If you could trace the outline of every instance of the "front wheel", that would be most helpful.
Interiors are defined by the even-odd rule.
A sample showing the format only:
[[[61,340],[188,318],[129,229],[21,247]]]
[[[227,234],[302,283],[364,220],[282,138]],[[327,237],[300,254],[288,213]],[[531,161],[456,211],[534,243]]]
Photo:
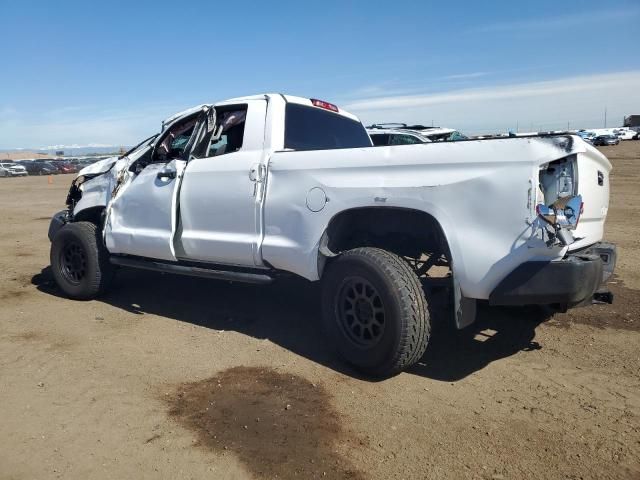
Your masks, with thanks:
[[[94,298],[105,290],[112,279],[114,270],[108,259],[108,253],[103,244],[99,229],[95,224],[88,222],[74,222],[63,226],[56,234],[52,242],[50,254],[50,260],[54,278],[59,288],[70,298],[84,300]]]
[[[404,260],[396,255],[378,248],[358,248],[343,253],[328,266],[323,278],[323,316],[325,329],[342,357],[357,369],[371,375],[386,377],[396,374],[417,362],[425,352],[430,334],[430,318],[424,293],[419,279]]]

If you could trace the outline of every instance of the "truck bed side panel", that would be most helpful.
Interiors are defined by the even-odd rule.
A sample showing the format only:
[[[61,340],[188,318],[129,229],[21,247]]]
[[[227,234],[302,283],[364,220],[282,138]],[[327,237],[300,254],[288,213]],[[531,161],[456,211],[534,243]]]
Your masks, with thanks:
[[[519,264],[528,260],[553,260],[561,258],[567,248],[546,246],[535,218],[535,190],[539,165],[584,150],[581,144],[572,142],[570,147],[554,138],[529,138],[501,140],[303,152],[276,152],[270,161],[265,212],[265,234],[261,255],[274,267],[293,272],[311,280],[319,278],[316,253],[321,236],[333,216],[347,209],[363,207],[405,208],[423,211],[433,216],[440,224],[448,240],[453,262],[452,268],[460,283],[463,294],[471,298],[486,298],[499,281]],[[309,191],[320,187],[329,200],[321,211],[313,212],[307,206]]]

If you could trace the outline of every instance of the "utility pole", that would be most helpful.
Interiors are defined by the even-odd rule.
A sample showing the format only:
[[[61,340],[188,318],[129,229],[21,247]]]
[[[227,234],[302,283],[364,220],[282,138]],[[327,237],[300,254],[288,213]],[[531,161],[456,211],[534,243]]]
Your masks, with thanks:
[[[607,128],[607,108],[605,105],[604,114],[604,128]]]
[[[519,121],[516,121],[516,133],[519,133]]]
[[[568,121],[567,124],[567,131],[571,130],[570,129],[570,121]]]

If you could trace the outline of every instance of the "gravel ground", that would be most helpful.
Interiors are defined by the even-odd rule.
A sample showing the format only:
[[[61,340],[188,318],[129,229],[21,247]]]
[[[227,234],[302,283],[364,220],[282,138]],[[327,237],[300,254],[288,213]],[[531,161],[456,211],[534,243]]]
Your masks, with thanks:
[[[638,350],[640,290],[640,142],[624,142],[619,146],[602,148],[614,164],[611,205],[606,238],[620,246],[617,274],[610,282],[617,301],[611,306],[592,306],[557,315],[539,308],[481,308],[479,323],[460,332],[436,328],[426,355],[417,367],[394,378],[376,383],[362,378],[336,361],[320,332],[317,288],[304,282],[288,281],[269,286],[246,286],[142,272],[120,271],[114,289],[98,301],[76,302],[62,298],[52,284],[49,268],[47,231],[50,215],[62,207],[71,176],[18,178],[0,180],[0,479],[202,478],[503,479],[539,478],[602,479],[640,478],[640,362]]]

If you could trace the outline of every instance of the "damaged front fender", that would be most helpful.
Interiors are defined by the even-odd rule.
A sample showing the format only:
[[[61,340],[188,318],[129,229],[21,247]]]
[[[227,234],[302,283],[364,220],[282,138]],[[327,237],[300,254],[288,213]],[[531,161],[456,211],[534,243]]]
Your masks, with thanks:
[[[126,158],[118,160],[112,164],[109,169],[90,178],[84,175],[79,176],[72,185],[69,196],[74,203],[70,206],[74,217],[83,211],[92,208],[107,206],[112,197],[112,193],[116,187],[119,174],[128,166],[130,159]]]
[[[48,231],[48,237],[51,242],[56,234],[69,220],[69,210],[63,210],[54,214],[51,220]]]

